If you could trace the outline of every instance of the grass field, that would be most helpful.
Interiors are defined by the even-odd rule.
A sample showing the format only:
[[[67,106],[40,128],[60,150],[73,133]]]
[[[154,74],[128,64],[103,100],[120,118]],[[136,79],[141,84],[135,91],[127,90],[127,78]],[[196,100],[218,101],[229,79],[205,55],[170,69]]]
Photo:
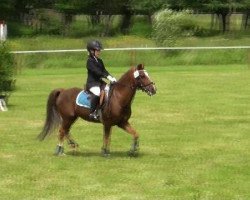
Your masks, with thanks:
[[[206,199],[250,199],[250,134],[250,70],[244,65],[234,65],[198,66],[186,66],[164,67],[148,66],[148,72],[158,88],[157,95],[149,98],[145,93],[138,92],[134,101],[131,122],[141,135],[140,142],[140,156],[136,158],[131,158],[127,156],[131,141],[130,136],[117,128],[113,129],[111,149],[112,153],[109,159],[101,157],[100,150],[102,143],[102,126],[78,120],[72,129],[73,136],[80,145],[79,153],[74,156],[70,154],[70,149],[66,148],[67,155],[63,157],[56,157],[52,155],[57,142],[56,133],[43,142],[39,142],[35,139],[42,127],[45,116],[45,107],[48,94],[53,88],[62,87],[82,86],[86,78],[85,68],[37,69],[24,69],[17,77],[17,89],[12,95],[9,101],[9,112],[0,112],[0,199],[44,200],[79,199],[95,200],[102,199],[119,199],[123,200],[138,199],[177,199],[181,200]],[[118,68],[112,67],[108,70],[118,78],[127,68]]]
[[[225,50],[199,50],[171,51],[164,50],[130,51],[103,51],[102,56],[107,66],[118,67],[116,66],[123,67],[142,62],[147,65],[156,66],[189,65],[207,65],[242,64],[250,63],[250,53],[249,49],[240,49],[234,50],[227,49]],[[24,54],[15,56],[17,64],[19,68],[64,68],[77,68],[85,66],[85,61],[87,56],[86,52],[82,53],[82,52],[77,53],[64,53]],[[80,49],[85,48],[86,42],[91,38],[70,38],[42,36],[30,38],[18,38],[9,40],[9,44],[12,50],[43,50],[66,49]],[[177,46],[181,47],[194,46],[243,46],[250,43],[250,38],[247,36],[242,36],[234,37],[228,34],[211,37],[191,37],[179,39]],[[131,35],[132,36],[121,36],[113,38],[100,38],[105,48],[126,47],[154,47],[155,45],[154,41],[150,39]]]

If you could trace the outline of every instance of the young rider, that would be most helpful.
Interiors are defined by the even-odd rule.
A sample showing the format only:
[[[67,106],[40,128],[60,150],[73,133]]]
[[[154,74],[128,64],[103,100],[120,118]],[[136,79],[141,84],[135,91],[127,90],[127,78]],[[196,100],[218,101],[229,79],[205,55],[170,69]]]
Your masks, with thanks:
[[[86,64],[88,74],[86,86],[89,91],[94,94],[94,96],[91,103],[91,109],[90,118],[95,119],[93,120],[98,120],[99,117],[97,111],[98,111],[98,107],[100,95],[100,87],[102,83],[102,78],[106,78],[107,79],[111,82],[116,82],[116,79],[112,76],[110,74],[106,69],[103,62],[100,58],[100,53],[102,49],[102,45],[99,41],[95,40],[94,40],[87,43],[87,51],[89,52],[89,56],[87,62],[87,66]]]

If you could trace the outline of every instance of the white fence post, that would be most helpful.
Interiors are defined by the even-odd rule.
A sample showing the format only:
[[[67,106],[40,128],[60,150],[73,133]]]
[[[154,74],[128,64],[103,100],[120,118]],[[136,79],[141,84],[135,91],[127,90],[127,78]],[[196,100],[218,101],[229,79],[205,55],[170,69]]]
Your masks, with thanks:
[[[5,41],[7,38],[7,25],[4,20],[0,20],[0,41]]]
[[[4,99],[0,98],[0,111],[7,111],[8,110]]]

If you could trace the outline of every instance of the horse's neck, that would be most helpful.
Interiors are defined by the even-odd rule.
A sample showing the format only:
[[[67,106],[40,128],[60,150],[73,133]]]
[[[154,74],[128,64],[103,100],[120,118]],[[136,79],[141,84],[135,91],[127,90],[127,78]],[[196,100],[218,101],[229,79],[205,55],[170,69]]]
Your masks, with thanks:
[[[133,86],[135,85],[135,81],[133,75],[133,74],[135,70],[136,69],[132,68],[129,70],[118,80],[118,84],[123,85],[129,85]]]
[[[135,95],[136,91],[135,81],[133,76],[134,68],[132,68],[126,73],[118,80],[116,88],[117,88],[117,91],[120,95],[118,100],[121,105],[122,103],[122,106],[129,106],[131,103]]]

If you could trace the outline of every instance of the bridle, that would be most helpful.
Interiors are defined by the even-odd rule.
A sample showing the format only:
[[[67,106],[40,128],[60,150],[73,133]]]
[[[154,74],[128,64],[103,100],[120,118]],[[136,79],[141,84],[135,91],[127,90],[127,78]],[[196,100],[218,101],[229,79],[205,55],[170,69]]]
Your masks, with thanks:
[[[135,70],[133,74],[134,75],[135,83],[134,85],[130,85],[124,84],[117,82],[111,84],[117,85],[116,84],[132,89],[131,90],[137,89],[135,90],[140,90],[147,93],[147,94],[151,96],[153,94],[146,88],[151,85],[155,85],[155,83],[153,82],[149,82],[148,84],[144,85],[142,83],[142,78],[140,74],[141,71],[143,71],[145,75],[145,76],[149,77],[148,72],[147,74],[146,70]]]
[[[145,85],[142,84],[142,76],[141,78],[140,72],[143,71],[144,75],[148,77],[149,79],[149,76],[147,72],[145,71],[147,70],[136,70],[134,73],[134,77],[136,81],[136,88],[137,90],[141,90],[151,96],[153,94],[146,88],[151,85],[155,85],[154,81],[153,83],[152,81]]]
[[[151,85],[155,85],[155,83],[153,82],[147,83],[149,84],[144,85],[139,81],[137,81],[137,87],[135,87],[139,90],[143,90],[141,91],[147,92],[147,89],[146,88]],[[141,77],[138,79],[141,80]]]

